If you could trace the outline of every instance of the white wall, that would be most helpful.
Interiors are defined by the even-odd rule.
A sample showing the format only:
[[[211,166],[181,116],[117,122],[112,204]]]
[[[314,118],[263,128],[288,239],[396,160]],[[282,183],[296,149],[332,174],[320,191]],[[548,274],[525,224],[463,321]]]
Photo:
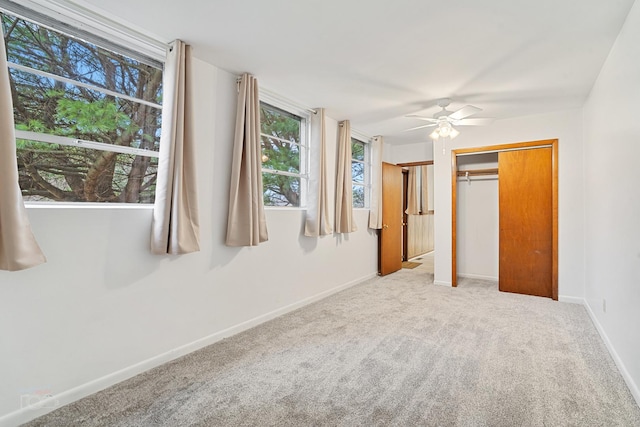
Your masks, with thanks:
[[[582,141],[582,117],[581,110],[571,110],[540,115],[497,121],[490,126],[473,128],[463,128],[460,135],[452,141],[445,141],[445,153],[442,152],[443,142],[438,140],[434,145],[435,183],[435,283],[451,286],[451,149],[473,147],[557,138],[559,142],[559,294],[561,299],[578,301],[584,295],[584,224],[582,182],[583,164]]]
[[[458,178],[457,195],[457,214],[456,218],[457,226],[457,270],[459,276],[491,280],[498,280],[499,254],[499,239],[498,176],[471,176],[468,181],[463,177]],[[458,170],[490,169],[497,168],[497,153],[462,156],[458,157]]]
[[[388,161],[393,164],[433,160],[433,143],[430,141],[425,141],[423,142],[415,143],[411,144],[395,145],[390,146],[391,153]]]
[[[584,182],[585,210],[586,301],[596,324],[604,335],[609,346],[638,403],[640,404],[640,334],[637,329],[640,324],[640,193],[638,189],[638,160],[640,153],[640,3],[636,1],[584,108],[585,178]],[[602,305],[606,299],[606,313]]]
[[[235,109],[236,77],[196,59],[192,70],[199,89],[194,108],[198,127],[196,131],[202,252],[181,256],[154,256],[149,253],[151,210],[147,208],[28,208],[34,232],[48,259],[48,263],[23,272],[0,273],[0,423],[14,424],[43,412],[34,410],[20,411],[20,395],[49,391],[63,404],[213,341],[308,302],[313,298],[375,275],[377,268],[377,236],[367,229],[368,210],[357,210],[355,214],[358,231],[345,237],[329,236],[317,239],[302,236],[304,212],[297,209],[274,209],[267,212],[270,241],[255,248],[230,248],[223,245],[225,231]],[[328,155],[336,155],[337,121],[328,119]],[[333,202],[333,180],[330,185],[330,198]]]

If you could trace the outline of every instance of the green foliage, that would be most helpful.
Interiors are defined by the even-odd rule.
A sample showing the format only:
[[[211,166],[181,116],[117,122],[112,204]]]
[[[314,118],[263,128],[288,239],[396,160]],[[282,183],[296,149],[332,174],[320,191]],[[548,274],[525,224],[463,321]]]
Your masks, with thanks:
[[[68,134],[74,134],[79,133],[91,135],[102,135],[106,133],[113,132],[120,128],[128,129],[131,128],[136,129],[129,116],[118,110],[116,103],[106,98],[95,101],[79,100],[62,98],[58,100],[56,112],[56,118],[61,128]]]
[[[364,208],[365,206],[365,187],[363,186],[354,185],[353,188],[353,207],[356,208]]]
[[[301,155],[300,151],[301,133],[301,118],[267,104],[261,103],[261,129],[262,137],[263,169],[299,174]],[[264,203],[268,206],[300,206],[300,178],[266,172],[263,173]]]
[[[365,160],[365,148],[364,143],[359,141],[352,138],[352,158],[356,160],[363,161]]]
[[[14,118],[16,129],[112,144],[158,150],[162,111],[122,97],[108,96],[100,91],[15,69],[10,69],[11,84],[15,88],[14,105]],[[157,161],[148,157],[127,155],[79,147],[44,143],[19,139],[16,143],[20,186],[26,200],[153,202],[157,167]],[[9,61],[110,91],[155,102],[162,99],[162,70],[116,53],[107,51],[87,42],[72,38],[34,23],[0,12]]]

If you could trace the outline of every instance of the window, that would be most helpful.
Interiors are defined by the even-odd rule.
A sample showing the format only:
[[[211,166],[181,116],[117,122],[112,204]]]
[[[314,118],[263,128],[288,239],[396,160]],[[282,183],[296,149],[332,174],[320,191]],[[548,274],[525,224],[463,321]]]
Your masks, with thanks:
[[[7,50],[14,108],[19,181],[25,201],[154,203],[161,121],[162,63],[139,54],[133,58],[114,51],[112,44],[86,33],[80,38],[50,29],[50,22],[45,26],[4,13],[0,13]],[[74,29],[76,35],[83,30]]]
[[[283,206],[298,207],[303,205],[302,201],[307,182],[307,119],[303,117],[283,110],[261,101],[260,105],[261,115],[262,170],[265,206]]]
[[[369,206],[370,188],[370,179],[369,154],[368,145],[363,142],[353,138],[351,139],[352,149],[352,164],[353,198],[353,208],[364,208]]]

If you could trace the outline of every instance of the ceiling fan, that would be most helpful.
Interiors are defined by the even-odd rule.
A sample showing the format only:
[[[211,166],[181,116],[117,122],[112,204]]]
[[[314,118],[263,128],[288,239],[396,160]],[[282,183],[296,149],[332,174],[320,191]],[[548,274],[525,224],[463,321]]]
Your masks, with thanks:
[[[495,118],[467,118],[483,110],[471,105],[467,105],[455,111],[450,111],[445,108],[451,104],[451,99],[444,98],[437,101],[437,105],[443,109],[432,116],[434,117],[426,117],[418,115],[407,115],[406,117],[417,118],[430,123],[405,130],[410,131],[431,127],[437,128],[429,135],[434,141],[442,137],[448,137],[452,139],[459,135],[459,131],[453,126],[479,126],[491,124]]]

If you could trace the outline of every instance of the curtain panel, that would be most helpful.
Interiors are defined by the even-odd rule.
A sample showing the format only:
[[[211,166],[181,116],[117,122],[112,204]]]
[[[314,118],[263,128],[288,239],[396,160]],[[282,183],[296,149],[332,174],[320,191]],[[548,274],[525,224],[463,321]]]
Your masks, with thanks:
[[[156,194],[153,214],[151,240],[151,251],[156,254],[183,254],[199,251],[199,224],[196,180],[194,129],[192,108],[190,103],[195,89],[188,75],[191,65],[191,48],[178,39],[170,45],[163,77],[163,101],[162,124]]]
[[[408,168],[408,177],[407,200],[407,208],[405,211],[406,214],[411,215],[420,215],[420,195],[418,192],[418,168],[414,166]]]
[[[19,185],[16,152],[15,129],[9,74],[6,59],[6,51],[3,37],[0,41],[0,270],[16,271],[30,268],[45,263],[46,259],[34,237],[27,214]]]
[[[351,134],[350,122],[346,120],[339,124],[338,149],[338,157],[336,181],[335,227],[336,233],[348,233],[358,230],[353,218],[352,183],[352,157]]]
[[[428,178],[427,165],[420,165],[421,191],[420,211],[424,214],[427,214],[429,210],[428,203],[429,194],[428,187]]]
[[[227,246],[256,246],[268,240],[268,235],[264,209],[262,174],[262,152],[260,136],[260,113],[258,83],[255,77],[245,73],[241,78],[238,93],[234,144],[229,199],[226,242]]]
[[[382,229],[382,167],[383,145],[383,136],[375,136],[371,143],[371,196],[370,205],[369,228],[374,229]]]
[[[314,237],[332,234],[332,228],[329,216],[327,177],[326,136],[325,109],[319,108],[311,118],[311,130],[310,153],[311,162],[309,174],[309,183],[308,206],[306,211],[305,230],[305,236]]]

